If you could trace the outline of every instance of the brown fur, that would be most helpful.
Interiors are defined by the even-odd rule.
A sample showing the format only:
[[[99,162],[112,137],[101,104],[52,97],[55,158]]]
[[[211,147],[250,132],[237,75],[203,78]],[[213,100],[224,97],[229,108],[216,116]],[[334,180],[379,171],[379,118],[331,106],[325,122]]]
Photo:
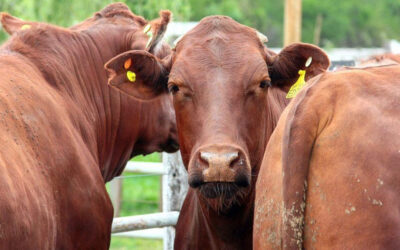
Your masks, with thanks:
[[[22,26],[17,19],[3,13],[2,26],[13,35],[0,49],[0,152],[0,249],[108,249],[113,211],[104,183],[120,173],[128,160],[135,155],[164,150],[173,151],[177,149],[173,144],[176,139],[175,119],[169,95],[163,95],[151,102],[139,102],[107,85],[107,77],[103,64],[114,56],[132,48],[144,48],[148,38],[141,32],[145,23],[132,14],[124,4],[112,4],[88,20],[69,29],[33,22],[30,29],[22,30],[15,28]]]
[[[362,62],[362,64],[371,63],[375,62],[376,63],[381,63],[386,61],[389,60],[396,63],[400,63],[400,54],[396,54],[386,53],[387,54],[377,55],[373,56],[369,58],[369,59]]]
[[[400,219],[397,212],[399,205],[395,197],[400,190],[398,183],[400,177],[398,169],[400,158],[400,141],[398,136],[400,104],[400,66],[382,66],[363,69],[344,70],[334,73],[326,73],[314,80],[289,105],[280,119],[276,130],[272,135],[263,160],[256,188],[256,196],[253,243],[255,249],[325,249],[396,249],[400,247],[399,235]]]
[[[137,51],[131,51],[112,59],[108,64],[117,65],[130,57],[134,61],[140,57],[145,67],[137,67],[139,84],[131,84],[125,80],[119,81],[124,72],[114,74],[109,82],[136,97],[144,93],[146,98],[151,98],[165,88],[167,79],[169,88],[174,92],[174,105],[177,116],[177,124],[182,157],[189,174],[189,182],[192,186],[201,185],[204,177],[203,172],[207,167],[200,158],[200,152],[205,149],[218,153],[233,150],[238,151],[237,158],[226,171],[230,176],[229,182],[224,180],[227,176],[222,175],[214,177],[221,182],[212,181],[197,188],[190,188],[184,202],[176,228],[175,249],[251,249],[252,241],[252,227],[254,202],[254,186],[265,147],[281,113],[289,100],[285,98],[287,89],[298,79],[298,70],[303,68],[308,57],[312,56],[314,60],[307,76],[311,77],[325,70],[330,65],[326,54],[316,47],[308,44],[295,44],[285,49],[278,55],[269,52],[260,41],[255,30],[240,24],[228,17],[214,16],[205,18],[179,41],[171,56],[161,60],[156,57]],[[147,81],[143,85],[142,80],[154,74],[161,74],[153,83]],[[247,186],[239,186],[236,177],[244,183],[248,180]],[[266,83],[264,88],[259,87],[262,82]],[[113,66],[108,68],[111,72],[115,71]],[[222,156],[216,162],[225,161]],[[218,169],[213,172],[218,174]]]

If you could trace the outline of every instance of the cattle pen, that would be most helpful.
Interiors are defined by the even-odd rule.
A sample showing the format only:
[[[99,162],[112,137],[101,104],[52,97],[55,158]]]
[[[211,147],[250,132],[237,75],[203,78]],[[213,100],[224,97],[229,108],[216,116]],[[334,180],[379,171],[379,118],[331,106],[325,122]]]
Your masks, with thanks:
[[[162,153],[162,163],[146,162],[129,162],[125,168],[124,172],[132,173],[158,175],[162,176],[162,212],[147,214],[121,217],[115,217],[113,221],[112,230],[113,236],[124,237],[158,239],[163,239],[163,250],[173,249],[173,242],[175,234],[174,227],[177,221],[179,215],[179,211],[185,197],[188,188],[187,181],[187,174],[181,159],[180,152],[172,154]],[[118,216],[121,202],[121,189],[123,176],[114,179],[110,184],[110,197],[114,206],[114,214]]]

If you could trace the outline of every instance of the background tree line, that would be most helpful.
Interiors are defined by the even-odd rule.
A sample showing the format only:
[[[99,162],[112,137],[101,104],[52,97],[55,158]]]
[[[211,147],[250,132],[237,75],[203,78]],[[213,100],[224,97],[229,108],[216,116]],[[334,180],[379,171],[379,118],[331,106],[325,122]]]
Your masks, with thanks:
[[[365,47],[382,46],[387,39],[395,39],[400,40],[400,0],[341,0],[337,1],[325,0],[303,0],[302,41],[311,43],[315,43],[323,47]],[[220,14],[227,15],[244,24],[254,27],[269,37],[269,47],[282,47],[283,33],[283,0],[125,0],[121,0],[128,5],[135,14],[141,15],[148,19],[157,18],[159,9],[169,9],[173,12],[175,21],[198,21],[205,16]],[[0,11],[4,11],[26,20],[42,21],[64,26],[70,26],[83,20],[113,1],[107,0],[0,0]],[[4,32],[0,32],[0,41],[4,40],[7,36]]]

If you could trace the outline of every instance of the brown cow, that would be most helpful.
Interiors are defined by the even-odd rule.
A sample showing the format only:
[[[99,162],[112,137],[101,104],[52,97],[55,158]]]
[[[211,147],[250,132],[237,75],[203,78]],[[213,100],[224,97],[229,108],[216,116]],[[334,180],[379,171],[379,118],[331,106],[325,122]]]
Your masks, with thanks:
[[[144,49],[149,38],[142,32],[148,21],[133,14],[124,4],[112,4],[77,26],[66,29],[43,23],[25,22],[3,12],[1,19],[4,28],[13,35],[0,49],[0,150],[0,249],[108,249],[113,211],[104,183],[120,173],[131,156],[164,150],[177,151],[175,118],[170,97],[164,94],[154,101],[145,103],[134,99],[107,85],[108,78],[103,64],[114,56],[130,49]],[[166,25],[170,16],[170,12],[163,12],[161,19],[150,22],[155,33]],[[159,55],[168,54],[168,47],[161,47]],[[155,49],[153,44],[149,44],[149,49]]]
[[[267,147],[257,182],[254,227],[254,249],[261,249],[400,249],[400,204],[398,198],[400,190],[400,65],[347,70],[331,73],[326,73],[313,79],[305,89],[291,102],[282,115]]]
[[[265,49],[255,30],[242,25],[227,17],[214,16],[205,18],[179,41],[171,56],[162,60],[144,51],[133,51],[125,53],[111,60],[106,66],[111,73],[110,83],[135,96],[144,91],[155,94],[168,87],[174,96],[174,105],[176,113],[179,138],[183,160],[188,171],[190,188],[182,208],[176,229],[175,249],[250,249],[252,244],[252,228],[254,200],[254,186],[266,144],[282,111],[288,102],[285,97],[287,89],[298,77],[298,70],[303,68],[308,58],[312,57],[313,61],[307,72],[308,77],[321,73],[329,66],[329,61],[325,53],[317,47],[306,44],[294,44],[285,48],[280,54],[274,56]],[[122,76],[127,72],[121,71],[121,65],[128,59],[138,62],[129,69],[137,73],[140,79],[147,79],[153,75],[153,82],[144,89],[142,85],[130,84]]]

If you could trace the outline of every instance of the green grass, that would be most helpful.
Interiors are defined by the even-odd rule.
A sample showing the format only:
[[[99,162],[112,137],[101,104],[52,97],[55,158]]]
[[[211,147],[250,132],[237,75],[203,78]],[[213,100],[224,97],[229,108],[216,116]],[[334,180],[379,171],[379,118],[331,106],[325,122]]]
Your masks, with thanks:
[[[129,178],[123,178],[122,193],[122,198],[120,216],[126,216],[142,214],[159,212],[161,204],[160,203],[161,188],[160,184],[160,176],[156,175],[146,175],[140,174],[126,173],[122,175]],[[110,250],[129,250],[133,249],[138,250],[153,250],[162,249],[163,245],[162,240],[155,240],[132,238],[112,237]],[[161,162],[161,154],[156,153],[145,156],[137,156],[132,161]]]
[[[140,239],[134,238],[136,239],[126,238],[116,237],[112,237],[110,250],[115,250],[154,250],[161,249],[163,248],[163,244],[162,240],[156,240]]]

